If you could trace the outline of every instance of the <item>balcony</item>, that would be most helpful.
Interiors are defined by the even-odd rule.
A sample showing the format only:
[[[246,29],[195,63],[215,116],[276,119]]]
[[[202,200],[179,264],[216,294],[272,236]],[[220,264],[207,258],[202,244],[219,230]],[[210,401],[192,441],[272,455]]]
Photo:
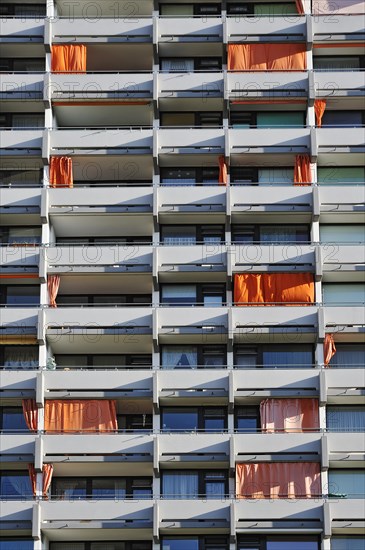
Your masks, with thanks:
[[[270,186],[231,186],[229,190],[230,196],[230,203],[227,210],[231,211],[232,223],[239,223],[260,223],[269,223],[272,221],[278,222],[282,221],[284,213],[286,219],[295,221],[295,223],[310,223],[312,216],[313,202],[312,189],[310,186],[306,187],[296,187],[291,185],[283,186],[279,184],[274,184]]]
[[[365,96],[364,75],[362,71],[349,70],[337,71],[326,71],[322,72],[314,70],[314,86],[316,97],[327,99],[340,97],[349,97],[353,98],[357,97],[361,98]]]
[[[279,461],[289,462],[312,461],[318,461],[321,454],[321,434],[307,433],[277,434],[273,435],[265,434],[235,434],[232,439],[231,456],[231,462],[234,469],[236,463],[248,462],[251,461],[256,462]]]
[[[126,42],[131,43],[147,43],[152,42],[153,32],[152,17],[124,18],[115,17],[113,18],[97,18],[97,25],[94,17],[85,17],[72,21],[66,18],[47,19],[47,36],[52,37],[53,44],[62,43],[83,43],[87,42],[88,44],[97,43],[122,43]],[[74,34],[71,34],[73,30]]]
[[[283,155],[279,158],[285,163],[294,165],[294,155],[301,153],[309,153],[311,148],[310,139],[310,128],[286,128],[278,129],[274,128],[272,129],[230,129],[228,136],[228,145],[233,165],[235,162],[245,162],[246,160],[257,161],[257,155],[263,153],[267,155],[274,154],[274,158],[278,161],[277,153]],[[245,161],[242,158],[241,154],[245,154]],[[266,161],[271,162],[267,157]]]
[[[348,245],[326,244],[321,246],[322,258],[323,282],[363,282],[365,271],[365,254],[363,245]]]
[[[14,536],[15,531],[18,536],[30,536],[32,532],[32,511],[33,503],[30,501],[12,501],[10,500],[6,502],[6,507],[3,507],[2,513],[1,524],[2,536],[7,536],[7,534]]]
[[[171,500],[162,500],[157,503],[157,517],[158,525],[154,527],[159,529],[160,534],[173,536],[173,534],[179,535],[197,533],[228,533],[230,526],[230,510],[229,501],[213,500],[205,500],[175,500],[172,507]]]
[[[158,155],[162,166],[170,165],[183,166],[191,166],[191,163],[196,164],[196,155],[199,155],[199,164],[210,163],[218,165],[217,155],[224,154],[225,148],[225,138],[223,129],[209,129],[182,128],[180,129],[160,129],[157,134],[154,149],[154,156]]]
[[[314,342],[316,338],[318,327],[318,314],[316,305],[286,307],[278,305],[274,307],[262,307],[253,305],[249,307],[235,307],[231,308],[230,327],[230,331],[233,335],[233,340],[238,343],[251,343],[256,340],[260,341],[265,335],[270,338],[270,342],[288,342],[289,337],[291,343],[297,343]]]
[[[39,225],[41,222],[40,214],[41,198],[41,191],[39,188],[21,189],[1,188],[1,204],[0,211],[3,224],[24,224],[26,219],[28,225]]]
[[[43,46],[44,26],[44,19],[39,17],[30,18],[16,17],[3,17],[1,24],[2,27],[1,32],[2,37],[0,41],[4,44],[24,43],[28,45],[33,43],[41,43]]]
[[[347,184],[334,186],[323,184],[319,186],[320,214],[320,223],[363,223],[365,210],[365,205],[363,185],[351,185]]]
[[[342,369],[328,369],[324,372],[326,392],[327,392],[325,397],[328,404],[339,404],[343,405],[358,404],[364,404],[365,388],[365,383],[362,368]],[[346,447],[342,446],[345,450],[351,450]]]
[[[309,85],[308,78],[308,74],[305,70],[304,72],[281,72],[280,74],[272,72],[228,72],[225,93],[225,99],[235,101],[233,100],[265,99],[273,100],[276,98],[294,99],[307,97]]]
[[[167,73],[161,72],[156,74],[158,94],[159,101],[163,106],[167,105],[173,108],[173,103],[168,100],[179,98],[190,99],[194,99],[200,102],[202,99],[211,101],[215,98],[223,98],[224,81],[222,73],[203,73],[199,72],[193,73]]]
[[[122,345],[125,353],[150,353],[152,342],[152,313],[150,308],[142,307],[127,307],[97,307],[87,308],[72,307],[42,310],[40,317],[40,324],[41,338],[46,339],[51,346],[53,353],[75,353],[77,348],[77,353],[103,353],[107,348],[109,353],[119,353]]]
[[[314,398],[319,396],[319,371],[307,368],[303,365],[304,370],[300,368],[295,369],[275,367],[268,370],[264,368],[242,369],[234,370],[232,382],[233,385],[232,390],[235,403],[240,404],[252,403],[259,404],[262,399],[270,398],[282,398],[305,397]]]
[[[231,265],[228,269],[228,273],[242,273],[251,271],[254,266],[255,272],[266,271],[275,272],[292,271],[315,271],[315,253],[313,245],[305,245],[301,243],[297,244],[293,243],[285,246],[277,244],[263,245],[256,244],[248,245],[233,245],[229,248],[228,253],[231,259]]]
[[[306,19],[297,15],[289,16],[285,17],[276,16],[274,17],[246,16],[228,17],[226,23],[227,41],[233,43],[256,42],[286,42],[296,41],[306,42],[307,30]]]
[[[190,280],[199,282],[199,280],[207,282],[225,281],[227,265],[225,246],[217,244],[209,245],[185,246],[182,247],[166,246],[156,248],[156,276],[160,282],[186,282]]]
[[[39,266],[40,260],[39,247],[31,244],[12,244],[0,247],[0,258],[3,283],[7,282],[10,284],[14,282],[11,277],[15,275],[26,275],[29,283],[31,278],[33,282],[37,282],[39,275]],[[9,281],[5,280],[7,275],[10,277]]]
[[[365,464],[365,446],[363,433],[345,433],[327,433],[326,437],[328,442],[327,446],[328,450],[328,465],[332,468],[363,468]]]
[[[163,186],[156,189],[156,200],[154,212],[160,223],[168,223],[172,224],[183,221],[186,223],[224,223],[226,216],[226,186],[187,186],[183,184],[178,184],[175,186]]]
[[[29,74],[21,73],[8,73],[6,74],[2,73],[2,88],[0,92],[0,100],[13,101],[29,101],[42,100],[44,87],[44,74],[42,73]]]
[[[327,16],[325,15],[313,17],[313,29],[314,39],[316,43],[322,42],[322,44],[327,44],[333,42],[348,41],[352,43],[359,41],[364,41],[365,36],[363,24],[360,17],[344,15],[342,15],[337,12],[335,17]]]
[[[324,324],[327,332],[336,331],[336,332],[340,330],[342,337],[346,332],[351,334],[358,333],[359,336],[364,332],[365,322],[365,313],[363,304],[359,304],[357,305],[353,304],[348,306],[346,305],[328,305],[323,307],[324,317]]]
[[[170,433],[168,434],[160,434],[157,439],[158,449],[158,457],[156,457],[156,468],[165,463],[174,468],[179,469],[186,467],[197,467],[202,468],[204,467],[211,468],[213,464],[215,468],[226,468],[229,463],[229,458],[230,450],[228,434],[217,434],[199,433],[199,437],[196,433],[185,434],[181,433],[176,434]],[[189,376],[193,373],[189,371]]]
[[[161,371],[156,374],[156,383],[155,401],[159,404],[175,406],[186,405],[210,405],[214,406],[225,405],[228,403],[228,375],[212,374],[212,371],[199,371],[195,370],[189,371],[189,385],[188,390],[186,384],[186,370],[181,373],[177,370],[173,371]]]
[[[331,499],[325,505],[324,511],[325,515],[325,533],[328,537],[332,534],[347,534],[360,535],[363,533],[365,525],[364,516],[364,506],[360,505],[358,499],[347,499],[341,500]]]
[[[161,308],[156,312],[157,316],[158,338],[160,343],[182,343],[226,343],[228,332],[228,326],[227,309],[222,307],[198,307],[165,307]]]
[[[341,163],[341,158],[337,155],[351,154],[351,157],[346,156],[346,162],[354,162],[355,164],[362,159],[365,152],[364,137],[364,130],[361,126],[354,128],[317,128],[316,133],[317,149],[317,153],[320,160],[328,165],[333,162]],[[316,151],[311,152],[315,155]]]
[[[13,159],[14,157],[18,160],[21,157],[35,157],[40,156],[42,150],[43,134],[43,129],[24,129],[14,130],[8,129],[10,130],[0,130],[0,136],[1,146],[0,155],[3,159],[9,158]]]

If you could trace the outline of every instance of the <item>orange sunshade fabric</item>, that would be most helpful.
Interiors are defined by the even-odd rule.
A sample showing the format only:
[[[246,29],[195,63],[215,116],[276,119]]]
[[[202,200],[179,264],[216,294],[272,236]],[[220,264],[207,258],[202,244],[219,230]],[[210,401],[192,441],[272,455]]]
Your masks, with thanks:
[[[315,100],[314,103],[315,116],[316,120],[316,126],[321,128],[322,124],[322,120],[326,107],[326,100]]]
[[[30,431],[37,431],[38,427],[38,410],[36,402],[34,399],[23,399],[22,402],[23,416],[24,414],[25,421]]]
[[[319,408],[317,399],[308,398],[300,399],[290,398],[288,399],[266,399],[260,403],[261,428],[265,433],[282,432],[289,432],[287,433],[310,431],[315,431],[319,429]]]
[[[309,155],[303,154],[305,155],[296,155],[295,159],[294,172],[294,185],[301,186],[306,186],[311,184],[312,179],[310,159]]]
[[[219,178],[218,180],[219,184],[223,185],[227,185],[228,178],[227,175],[227,166],[225,161],[225,157],[223,155],[219,157]]]
[[[330,362],[332,358],[335,354],[336,352],[336,348],[333,336],[332,334],[326,334],[324,342],[324,366],[328,368],[330,366]]]
[[[42,472],[43,476],[42,481],[42,494],[45,499],[49,499],[47,494],[51,483],[53,473],[53,469],[54,469],[52,464],[44,464],[43,467]]]
[[[86,72],[86,62],[87,50],[85,45],[52,45],[51,64],[51,72],[66,73],[73,72],[82,73]]]
[[[49,181],[51,187],[73,187],[73,177],[72,158],[65,156],[58,157],[51,157],[50,162],[50,170]]]
[[[117,430],[116,403],[112,400],[47,400],[45,403],[45,431],[59,433],[86,432],[109,432]]]
[[[313,275],[309,273],[272,273],[250,274],[234,274],[234,299],[235,305],[242,306],[259,304],[266,305],[273,303],[280,303],[286,304],[291,303],[306,304],[314,302],[314,282]]]
[[[33,464],[28,464],[28,469],[31,485],[33,496],[36,496],[37,490],[37,474],[35,468]]]
[[[296,2],[296,8],[298,13],[300,14],[304,14],[305,12],[303,4],[303,0],[295,0]]]
[[[280,498],[309,498],[321,495],[321,488],[320,467],[319,463],[300,462],[286,463],[262,463],[236,464],[236,494],[237,498],[250,498],[254,499],[269,498],[275,499]]]
[[[56,300],[60,284],[60,276],[58,275],[52,275],[47,277],[47,286],[49,297],[50,307],[57,307]]]
[[[228,70],[235,71],[275,71],[306,70],[306,49],[305,44],[276,44],[256,43],[254,44],[228,44]]]

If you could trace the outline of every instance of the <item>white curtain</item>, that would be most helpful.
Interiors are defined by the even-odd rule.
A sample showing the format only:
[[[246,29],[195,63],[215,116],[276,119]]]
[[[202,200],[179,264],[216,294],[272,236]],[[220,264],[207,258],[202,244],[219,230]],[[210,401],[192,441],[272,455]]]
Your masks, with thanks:
[[[331,407],[333,406],[327,408],[327,429],[332,432],[365,432],[365,409],[358,407]]]
[[[14,350],[9,348],[6,350],[5,357],[4,366],[7,367],[25,368],[32,367],[36,367],[39,365],[38,348],[31,349],[27,348],[22,348],[14,345]]]
[[[195,346],[164,346],[162,353],[162,366],[165,368],[195,368],[197,364],[197,350]]]
[[[166,72],[194,72],[194,59],[175,58],[173,59],[165,59],[161,60],[161,69]]]
[[[163,479],[162,490],[164,498],[185,499],[197,498],[198,494],[198,476],[195,472],[191,473],[187,472],[179,472],[177,473],[168,473],[163,475]]]

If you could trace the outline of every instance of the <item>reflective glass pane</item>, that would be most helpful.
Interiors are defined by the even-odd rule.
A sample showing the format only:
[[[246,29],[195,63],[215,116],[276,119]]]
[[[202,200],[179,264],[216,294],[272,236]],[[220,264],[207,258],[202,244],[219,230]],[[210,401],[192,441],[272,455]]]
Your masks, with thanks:
[[[163,411],[162,416],[162,429],[166,430],[183,431],[195,431],[198,427],[198,414],[197,410],[187,409],[179,409],[181,410]]]
[[[1,496],[9,498],[22,498],[32,496],[32,490],[29,475],[28,473],[12,475],[5,473],[1,475],[0,480]]]
[[[170,538],[164,538],[162,544],[162,550],[199,550],[199,542],[198,538],[181,539],[177,538],[172,539]]]
[[[26,540],[15,539],[11,540],[0,540],[0,550],[33,550],[34,548],[34,541],[32,540]],[[83,550],[83,548],[79,549]]]
[[[28,427],[27,427],[22,409],[8,409],[4,408],[2,414],[2,430],[7,431],[28,431]]]
[[[344,536],[331,536],[331,550],[365,550],[365,537],[361,536],[355,536],[348,535]]]

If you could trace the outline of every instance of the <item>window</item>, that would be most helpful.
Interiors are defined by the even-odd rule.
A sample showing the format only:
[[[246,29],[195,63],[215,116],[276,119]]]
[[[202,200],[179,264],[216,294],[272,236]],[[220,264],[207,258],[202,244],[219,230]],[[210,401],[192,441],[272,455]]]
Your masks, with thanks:
[[[151,498],[152,494],[152,478],[119,478],[115,477],[111,478],[74,478],[70,477],[68,478],[53,478],[52,484],[51,495],[61,500],[87,499],[113,499],[118,500],[127,499],[142,499]]]
[[[365,550],[365,537],[361,536],[357,536],[347,535],[339,536],[333,535],[331,538],[331,550]]]
[[[357,224],[346,225],[342,224],[334,225],[329,225],[320,224],[320,241],[323,243],[333,243],[337,244],[342,243],[348,243],[359,244],[365,242],[365,236],[364,229],[363,225]]]
[[[365,181],[365,168],[360,166],[352,167],[353,166],[343,167],[332,166],[330,167],[324,167],[318,166],[318,172],[317,179],[320,184],[328,184],[332,185],[345,184],[363,184]]]
[[[16,187],[29,186],[40,186],[42,179],[41,170],[32,170],[27,171],[17,170],[0,170],[0,182],[4,185],[12,186]]]
[[[4,227],[0,229],[0,242],[6,244],[23,244],[27,245],[38,244],[41,242],[41,227]]]
[[[315,70],[325,71],[348,70],[358,70],[364,67],[364,59],[359,56],[313,56],[313,66]]]
[[[210,307],[221,306],[225,300],[225,289],[224,285],[217,285],[201,284],[197,285],[177,284],[168,284],[164,285],[161,285],[161,303],[173,306],[179,306],[202,305],[206,307]]]
[[[232,111],[231,116],[231,125],[235,128],[264,128],[287,127],[305,127],[305,113],[300,111],[298,112],[284,112],[278,111],[272,112],[268,111],[258,112],[246,112]]]
[[[201,226],[185,225],[176,226],[172,225],[166,225],[161,227],[160,231],[161,235],[161,242],[166,245],[180,246],[181,245],[194,245],[198,243],[210,244],[211,243],[220,243],[224,242],[225,234],[224,226],[220,225],[203,225]]]
[[[293,550],[294,547],[297,550],[319,550],[319,541],[317,537],[305,536],[261,536],[239,535],[238,540],[238,550]]]
[[[152,550],[152,543],[148,541],[125,541],[127,542],[118,541],[106,540],[108,541],[88,542],[50,542],[50,550]]]
[[[0,540],[0,550],[34,550],[34,543],[33,539],[21,538],[12,538],[2,537]]]
[[[344,344],[340,343],[336,345],[336,354],[332,358],[330,364],[332,368],[363,368],[365,365],[365,345],[361,344]]]
[[[221,58],[209,57],[211,58],[189,58],[178,57],[174,58],[160,58],[160,67],[162,71],[170,73],[171,72],[192,72],[196,71],[205,72],[214,72],[221,71],[222,65]]]
[[[242,2],[228,2],[227,7],[227,11],[228,15],[256,15],[257,17],[262,16],[279,16],[284,17],[288,15],[298,15],[295,3],[293,1],[289,2],[264,2],[260,3]]]
[[[152,240],[151,236],[128,236],[124,237],[114,236],[110,236],[108,237],[56,237],[56,243],[59,244],[79,245],[100,244],[105,245],[103,246],[118,244],[150,244]]]
[[[14,15],[18,17],[46,17],[46,6],[43,4],[16,4],[4,3],[0,8],[0,16],[9,16]]]
[[[364,498],[365,494],[365,472],[362,470],[340,469],[329,470],[328,476],[329,492],[329,496],[356,499]]]
[[[131,304],[136,305],[147,305],[151,303],[151,295],[146,294],[134,295],[99,295],[95,294],[91,295],[83,295],[79,294],[75,295],[69,294],[59,294],[57,298],[57,305],[65,307],[69,306],[85,304],[99,306]]]
[[[117,368],[122,367],[145,368],[150,368],[152,361],[152,356],[149,354],[129,354],[125,355],[121,354],[97,354],[93,355],[79,354],[56,354],[55,357],[56,363],[58,367],[112,367]]]
[[[118,430],[125,432],[129,432],[148,433],[152,430],[152,414],[117,414]]]
[[[218,112],[177,112],[160,112],[160,127],[220,127],[222,124],[222,113]]]
[[[288,344],[275,344],[271,345],[251,346],[237,346],[234,351],[235,363],[235,368],[254,368],[258,367],[269,368],[308,368],[312,367],[314,360],[312,345],[308,344],[286,345]]]
[[[235,428],[236,432],[243,433],[256,433],[260,428],[260,414],[259,407],[255,406],[241,406],[235,408]]]
[[[359,284],[332,284],[325,283],[323,286],[323,300],[324,304],[349,305],[349,304],[358,305],[365,303],[365,285]]]
[[[30,479],[28,471],[25,472],[21,471],[2,471],[0,474],[0,490],[1,498],[10,499],[17,499],[15,500],[30,498],[33,496]]]
[[[39,305],[40,301],[40,287],[37,285],[5,285],[1,287],[1,302],[7,305],[22,307],[30,306],[35,305]]]
[[[222,499],[227,495],[227,474],[223,471],[193,471],[189,470],[179,471],[162,472],[161,489],[161,493],[164,498],[183,499],[199,498]]]
[[[161,357],[162,361],[162,368],[194,368],[198,367],[214,368],[218,368],[226,364],[226,347],[223,345],[203,345],[198,346],[182,345],[178,346],[172,345],[166,345],[162,347],[162,353]]]
[[[190,407],[166,407],[162,410],[161,421],[161,428],[163,431],[184,432],[189,432],[198,430],[208,432],[219,432],[226,429],[226,409],[223,407],[208,407],[204,408]]]
[[[0,426],[2,431],[7,432],[17,432],[15,433],[24,432],[28,432],[29,430],[25,421],[23,412],[22,407],[0,407]]]
[[[352,111],[338,111],[326,110],[323,116],[322,121],[322,127],[362,127],[363,123],[363,113],[360,111],[350,110]]]
[[[327,423],[327,430],[331,432],[365,432],[365,409],[360,406],[327,406],[327,413],[326,417]]]
[[[232,241],[236,243],[251,243],[255,242],[268,243],[303,242],[310,242],[310,231],[308,226],[304,225],[280,225],[248,225],[232,226]]]
[[[207,184],[217,184],[219,176],[219,167],[214,167],[194,168],[186,168],[182,169],[176,168],[161,168],[161,184],[176,185],[182,184],[185,185],[192,185],[204,183]]]
[[[161,550],[229,550],[229,543],[227,537],[214,535],[216,536],[203,536],[199,537],[197,536],[175,537],[163,537],[161,543]]]
[[[39,350],[38,346],[26,346],[6,345],[0,347],[0,359],[2,364],[7,368],[34,368],[39,366]]]
[[[269,184],[278,183],[276,184],[292,185],[294,178],[294,171],[293,167],[267,168],[253,168],[232,166],[230,174],[232,183],[239,184],[255,184],[253,183]]]

